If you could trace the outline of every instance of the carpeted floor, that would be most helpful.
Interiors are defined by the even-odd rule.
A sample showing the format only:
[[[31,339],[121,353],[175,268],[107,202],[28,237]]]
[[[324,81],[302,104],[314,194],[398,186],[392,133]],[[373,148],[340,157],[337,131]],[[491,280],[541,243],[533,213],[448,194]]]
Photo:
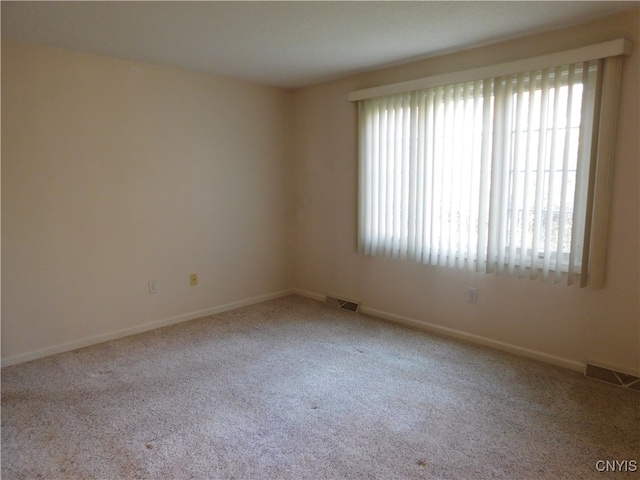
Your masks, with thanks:
[[[585,378],[581,374],[516,356],[335,309],[305,298],[293,296],[2,369],[2,479],[362,479],[587,479],[638,478],[639,471],[599,473],[598,460],[640,461],[640,394]]]

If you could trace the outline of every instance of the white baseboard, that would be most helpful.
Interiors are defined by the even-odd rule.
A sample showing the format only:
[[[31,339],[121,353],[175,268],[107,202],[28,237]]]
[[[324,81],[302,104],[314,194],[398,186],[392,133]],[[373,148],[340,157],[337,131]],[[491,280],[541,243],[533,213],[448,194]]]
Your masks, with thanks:
[[[284,290],[218,306],[177,316],[170,317],[115,331],[88,337],[78,340],[31,351],[10,357],[2,358],[1,363],[2,367],[13,365],[77,349],[155,329],[203,317],[239,308],[286,296],[292,294],[294,290]]]
[[[291,293],[298,295],[315,300],[322,302],[324,302],[326,295],[323,295],[308,291],[304,290],[294,289]]]
[[[44,357],[77,349],[147,331],[251,305],[286,296],[290,294],[295,294],[323,302],[326,296],[317,293],[298,289],[290,289],[255,297],[177,316],[170,317],[124,329],[31,351],[10,357],[3,358],[1,362],[2,367],[8,366],[33,360]],[[586,368],[586,364],[538,351],[465,332],[367,307],[360,305],[360,312],[394,322],[476,343],[577,371],[584,372]]]
[[[485,337],[414,319],[367,307],[360,305],[359,312],[390,321],[441,334],[452,337],[515,354],[540,361],[584,373],[587,364],[527,348],[515,345]],[[292,293],[316,300],[324,301],[325,296],[316,293],[303,290],[293,290]]]

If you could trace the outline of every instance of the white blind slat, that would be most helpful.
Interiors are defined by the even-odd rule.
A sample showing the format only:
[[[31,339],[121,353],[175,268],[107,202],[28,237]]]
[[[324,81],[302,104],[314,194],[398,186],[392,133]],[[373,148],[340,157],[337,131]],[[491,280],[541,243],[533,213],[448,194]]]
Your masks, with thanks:
[[[569,168],[570,154],[571,150],[572,124],[574,83],[575,73],[575,65],[570,65],[568,75],[568,81],[566,98],[565,121],[565,127],[563,145],[561,185],[559,208],[558,230],[556,251],[555,274],[555,281],[559,282],[561,279],[562,266],[564,250],[564,241],[565,235],[567,203]]]
[[[622,57],[611,57],[604,60],[604,67],[602,85],[601,109],[598,120],[600,127],[598,134],[597,151],[597,160],[594,196],[593,223],[591,231],[591,244],[589,260],[589,286],[593,288],[601,288],[604,284],[607,237],[609,218],[613,159],[615,152],[615,134],[617,126],[618,109],[621,84],[622,66]]]
[[[490,201],[489,193],[490,189],[491,171],[492,144],[489,135],[482,134],[481,158],[480,162],[481,166],[479,190],[479,212],[478,235],[478,245],[477,252],[478,258],[476,270],[479,271],[489,270],[488,245],[488,230],[487,223],[481,219],[488,218]],[[492,107],[491,97],[493,93],[493,82],[484,79],[483,84],[483,105],[482,132],[486,132],[490,131],[492,119]]]

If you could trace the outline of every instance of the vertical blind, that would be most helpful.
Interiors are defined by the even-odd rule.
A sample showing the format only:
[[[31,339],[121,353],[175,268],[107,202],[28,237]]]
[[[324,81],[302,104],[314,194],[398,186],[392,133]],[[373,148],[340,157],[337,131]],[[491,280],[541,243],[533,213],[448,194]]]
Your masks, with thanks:
[[[387,256],[430,264],[560,281],[564,272],[570,285],[577,273],[586,277],[591,236],[595,182],[594,174],[598,142],[604,60],[592,60],[369,98],[359,101],[359,251],[370,256]]]

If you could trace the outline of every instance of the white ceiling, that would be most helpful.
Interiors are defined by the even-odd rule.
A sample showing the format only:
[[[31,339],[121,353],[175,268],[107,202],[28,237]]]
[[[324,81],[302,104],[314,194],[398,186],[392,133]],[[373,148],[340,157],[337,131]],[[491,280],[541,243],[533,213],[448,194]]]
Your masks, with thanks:
[[[379,67],[585,22],[604,16],[638,7],[639,1],[588,1],[572,2],[488,1],[340,2],[267,2],[192,2],[174,1],[60,2],[2,1],[1,10],[2,37],[198,71],[232,76],[286,88],[300,87]]]

